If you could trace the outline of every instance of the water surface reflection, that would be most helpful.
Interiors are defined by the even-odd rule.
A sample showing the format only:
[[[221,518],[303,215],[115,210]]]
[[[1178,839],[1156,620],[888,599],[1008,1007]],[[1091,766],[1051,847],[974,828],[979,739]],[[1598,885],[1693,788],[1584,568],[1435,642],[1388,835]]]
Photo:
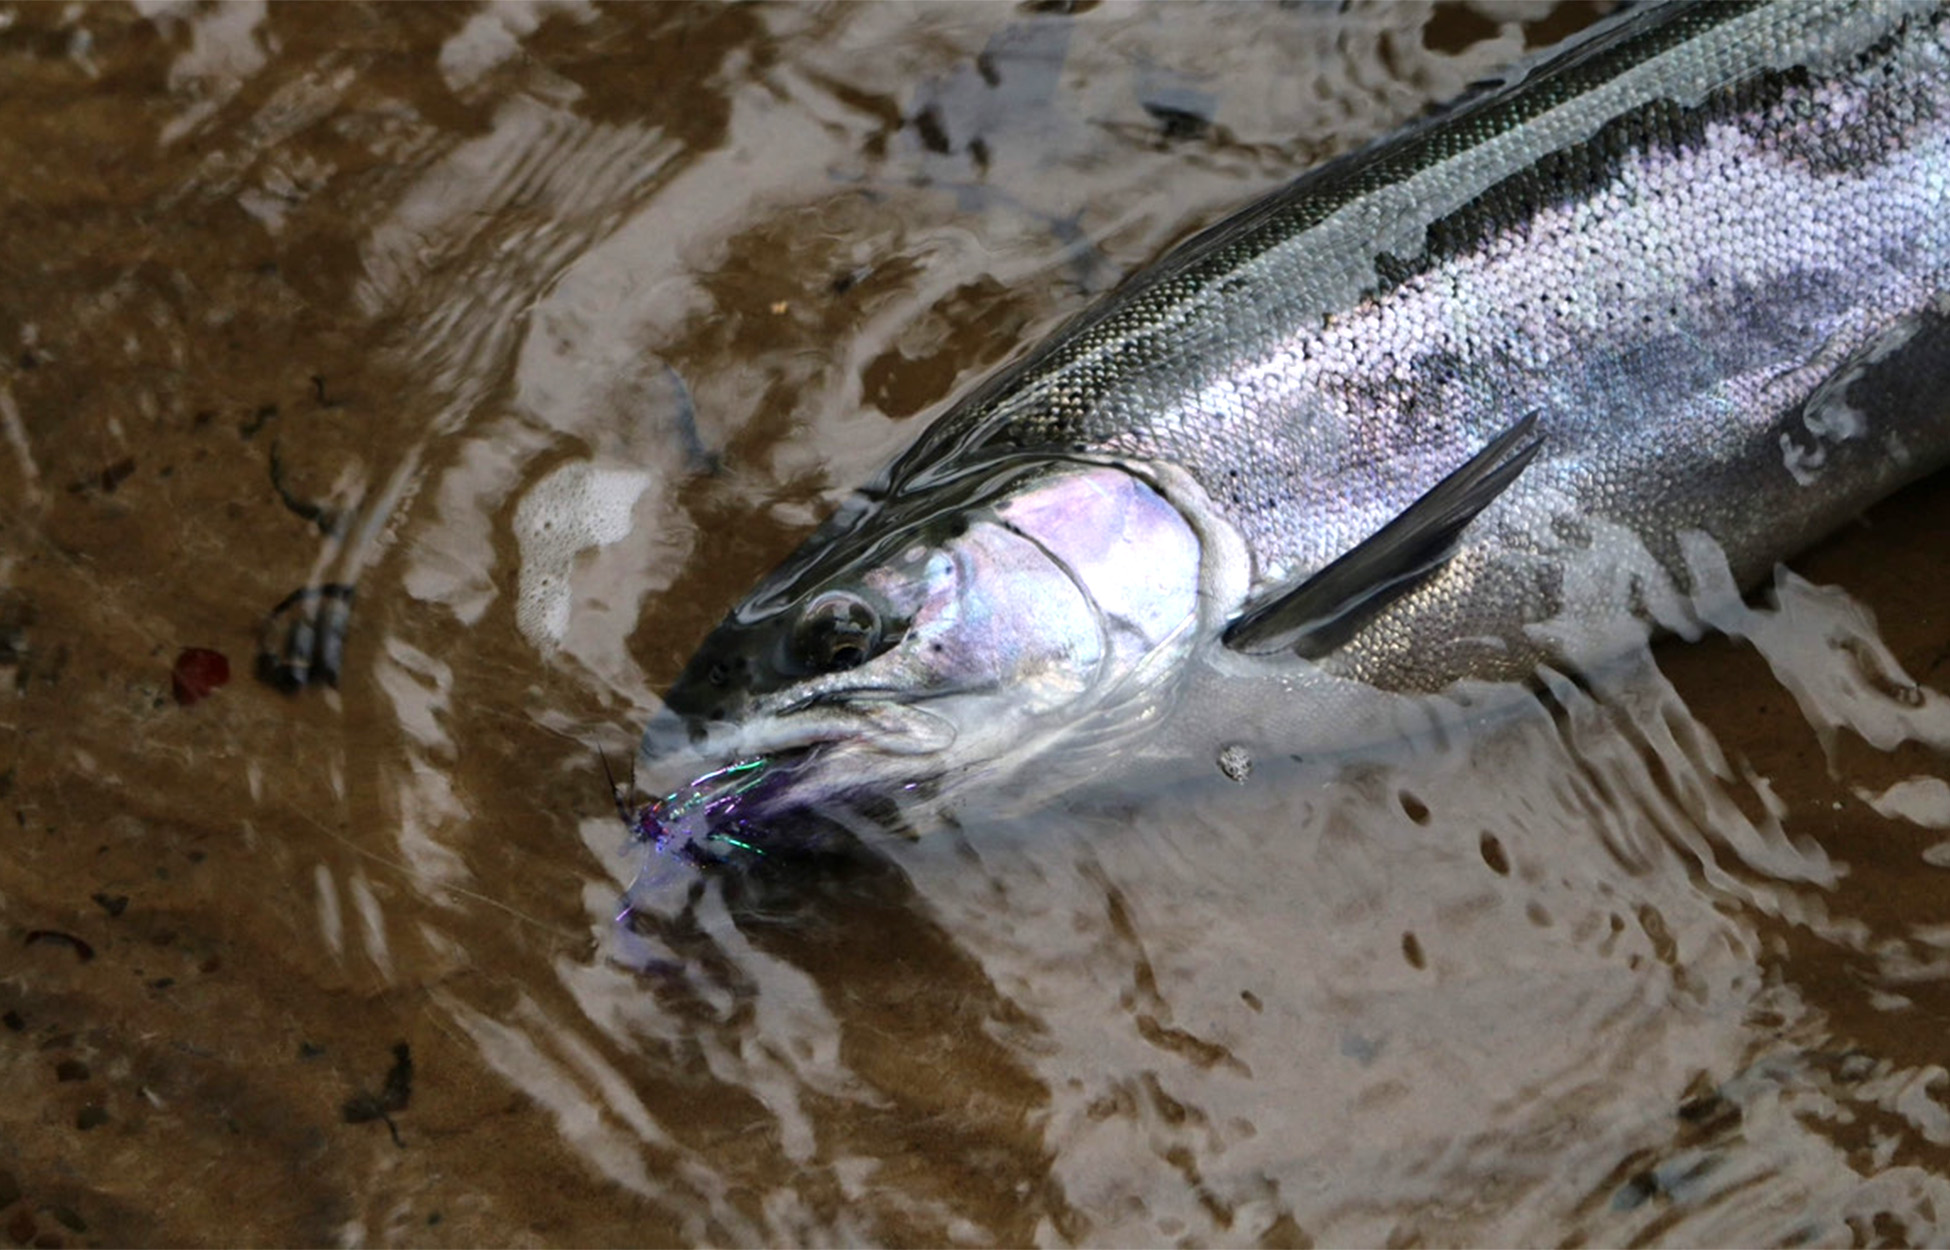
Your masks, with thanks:
[[[1486,730],[1431,704],[1436,733],[1364,761],[1264,760],[1244,787],[1201,765],[1191,781],[1104,788],[1035,814],[971,800],[923,832],[726,873],[656,872],[617,921],[638,872],[600,780],[699,636],[851,484],[908,441],[938,402],[1193,228],[1312,162],[1383,132],[1589,15],[1569,5],[1506,22],[1503,8],[788,6],[205,7],[160,4],[7,12],[0,366],[0,796],[14,819],[0,864],[0,1100],[0,1230],[17,1241],[1206,1243],[1943,1241],[1950,1116],[1944,1100],[1949,846],[1941,487],[1925,483],[1800,563],[1772,600],[1710,620],[1706,638],[1564,677]],[[288,664],[339,683],[290,696],[245,679],[263,611],[296,587],[357,586],[342,658],[301,636]],[[170,661],[188,645],[223,650],[240,678],[193,706],[170,699]],[[335,602],[314,593],[274,622],[273,641]]]

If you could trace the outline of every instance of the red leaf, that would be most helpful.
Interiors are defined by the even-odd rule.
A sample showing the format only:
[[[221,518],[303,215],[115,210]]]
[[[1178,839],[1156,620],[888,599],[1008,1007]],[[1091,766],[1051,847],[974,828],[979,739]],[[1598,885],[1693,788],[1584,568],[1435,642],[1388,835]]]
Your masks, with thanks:
[[[183,650],[176,659],[172,673],[173,695],[180,705],[188,706],[206,697],[230,679],[228,659],[220,652],[210,649],[191,647]]]

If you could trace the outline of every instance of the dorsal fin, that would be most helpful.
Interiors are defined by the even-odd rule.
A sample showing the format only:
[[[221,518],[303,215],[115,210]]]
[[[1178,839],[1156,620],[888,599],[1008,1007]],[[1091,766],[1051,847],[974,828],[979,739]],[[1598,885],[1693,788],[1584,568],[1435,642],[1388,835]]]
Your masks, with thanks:
[[[1453,553],[1462,530],[1516,479],[1542,446],[1542,437],[1533,437],[1538,415],[1533,412],[1514,424],[1366,540],[1304,580],[1245,612],[1227,628],[1222,638],[1227,648],[1254,655],[1290,650],[1305,658],[1319,658],[1345,642],[1378,612],[1443,565]]]

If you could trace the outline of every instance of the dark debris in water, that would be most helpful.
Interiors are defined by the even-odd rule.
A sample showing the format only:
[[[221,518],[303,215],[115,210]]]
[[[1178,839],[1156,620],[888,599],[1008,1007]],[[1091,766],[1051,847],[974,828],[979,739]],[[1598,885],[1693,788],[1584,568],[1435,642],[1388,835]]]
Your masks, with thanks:
[[[362,1092],[347,1100],[341,1109],[344,1123],[359,1124],[380,1121],[386,1125],[396,1146],[403,1148],[404,1143],[393,1115],[406,1109],[411,1101],[414,1067],[409,1044],[401,1040],[393,1046],[394,1061],[377,1093]]]
[[[77,484],[73,489],[84,490],[90,487],[98,487],[103,494],[113,494],[126,479],[134,474],[137,468],[136,461],[130,457],[124,457],[102,469],[94,480]]]
[[[1169,140],[1186,140],[1203,138],[1211,128],[1211,119],[1190,110],[1158,102],[1145,101],[1142,105],[1145,111],[1160,123],[1164,137]]]
[[[36,615],[33,603],[17,591],[0,589],[0,667],[9,667],[21,664],[27,653],[27,631],[35,623]]]
[[[28,932],[25,936],[25,944],[30,946],[46,944],[66,946],[73,950],[79,962],[86,963],[92,961],[95,956],[94,947],[84,939],[63,931],[48,929],[36,929]]]
[[[279,407],[274,403],[266,403],[258,407],[249,418],[238,424],[238,435],[246,441],[253,439],[268,423],[279,415]]]
[[[278,445],[274,441],[267,457],[269,477],[274,491],[285,508],[294,515],[314,526],[320,534],[329,537],[340,536],[349,517],[340,510],[299,496],[287,484],[285,470]]]
[[[314,400],[320,408],[330,409],[344,407],[347,401],[342,397],[329,394],[325,377],[321,374],[312,374],[309,379],[313,389]]]

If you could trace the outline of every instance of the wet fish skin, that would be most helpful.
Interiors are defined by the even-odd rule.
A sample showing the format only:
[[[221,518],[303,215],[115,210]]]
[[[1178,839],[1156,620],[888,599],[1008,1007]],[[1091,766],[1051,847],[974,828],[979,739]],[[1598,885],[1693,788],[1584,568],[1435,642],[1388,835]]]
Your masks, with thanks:
[[[1478,524],[1460,559],[1346,648],[1339,669],[1389,688],[1436,689],[1462,675],[1524,674],[1539,657],[1523,627],[1586,606],[1566,601],[1558,568],[1597,527],[1620,526],[1681,577],[1672,535],[1699,528],[1719,540],[1744,583],[1899,484],[1941,465],[1950,449],[1950,411],[1927,395],[1889,402],[1872,414],[1850,404],[1840,379],[1859,365],[1870,390],[1895,372],[1950,377],[1938,303],[1950,285],[1950,74],[1940,7],[1790,2],[1755,6],[1664,6],[1618,25],[1503,91],[1310,175],[1197,240],[950,412],[894,468],[894,483],[977,447],[1077,448],[1185,466],[1251,548],[1255,588],[1273,587],[1318,569],[1377,529],[1526,412],[1540,413],[1547,438],[1540,459]]]
[[[848,590],[899,541],[950,551],[974,481],[1032,466],[1116,465],[1179,511],[1201,543],[1197,569],[1169,562],[1158,575],[1199,581],[1198,644],[1210,649],[1228,619],[1293,587],[1364,542],[1497,435],[1532,416],[1543,439],[1534,459],[1464,532],[1456,555],[1319,660],[1323,673],[1392,691],[1435,691],[1463,678],[1523,677],[1540,662],[1583,659],[1620,620],[1683,615],[1688,535],[1710,535],[1743,585],[1884,494],[1950,460],[1950,25],[1941,6],[1781,0],[1760,5],[1656,6],[1611,23],[1511,83],[1301,179],[1193,240],[959,402],[728,617],[669,693],[667,714],[645,732],[644,760],[667,756],[676,740],[788,718],[807,673],[773,662],[808,602]],[[919,708],[930,691],[889,688],[864,649],[853,702]],[[846,679],[824,673],[821,702],[846,702]],[[872,647],[899,649],[902,623],[887,620]]]

